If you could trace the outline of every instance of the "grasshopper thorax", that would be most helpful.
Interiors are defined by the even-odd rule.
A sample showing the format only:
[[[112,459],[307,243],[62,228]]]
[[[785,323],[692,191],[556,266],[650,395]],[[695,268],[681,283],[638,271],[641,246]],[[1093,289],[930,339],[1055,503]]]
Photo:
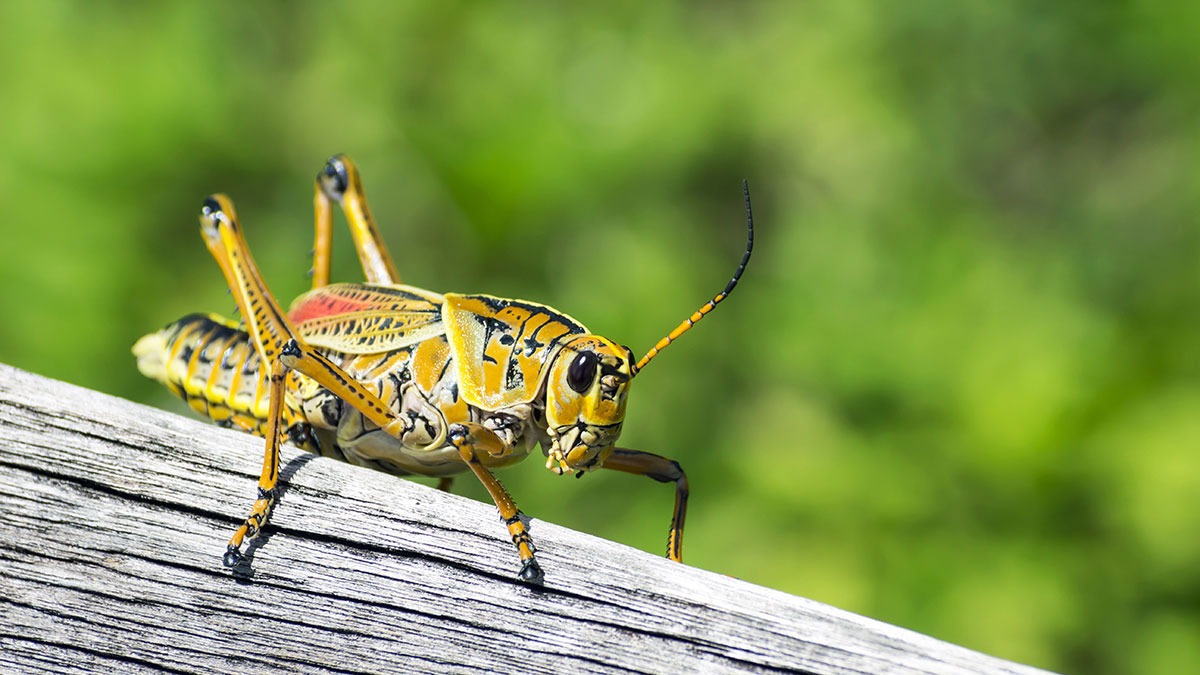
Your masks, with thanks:
[[[589,471],[595,469],[609,456],[620,433],[625,413],[627,391],[632,375],[633,356],[629,349],[597,335],[581,335],[571,339],[559,350],[551,364],[546,387],[546,408],[547,430],[552,442],[548,452],[547,468],[559,474],[571,471]]]

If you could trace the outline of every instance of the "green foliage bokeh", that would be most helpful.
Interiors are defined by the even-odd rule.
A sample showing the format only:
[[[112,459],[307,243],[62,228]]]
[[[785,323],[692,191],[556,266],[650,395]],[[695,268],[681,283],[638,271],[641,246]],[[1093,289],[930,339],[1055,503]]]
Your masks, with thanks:
[[[686,547],[688,563],[799,594],[1007,658],[1076,673],[1170,673],[1200,661],[1200,163],[1200,5],[1183,2],[1077,2],[1050,3],[793,2],[552,4],[548,3],[5,3],[0,6],[0,360],[59,379],[178,410],[167,394],[137,374],[127,350],[137,337],[191,311],[230,311],[220,273],[199,240],[195,216],[204,194],[230,193],[269,285],[284,302],[305,289],[311,233],[311,180],[328,155],[345,151],[359,163],[373,208],[406,282],[440,291],[483,292],[550,303],[640,353],[724,284],[743,247],[742,178],[751,183],[758,233],[756,255],[736,295],[647,369],[634,388],[623,443],[679,459],[693,486]],[[664,546],[670,489],[620,474],[557,479],[532,460],[503,475],[526,513],[657,552]],[[334,278],[358,279],[347,235],[338,231]],[[482,499],[482,491],[461,479],[458,489]]]

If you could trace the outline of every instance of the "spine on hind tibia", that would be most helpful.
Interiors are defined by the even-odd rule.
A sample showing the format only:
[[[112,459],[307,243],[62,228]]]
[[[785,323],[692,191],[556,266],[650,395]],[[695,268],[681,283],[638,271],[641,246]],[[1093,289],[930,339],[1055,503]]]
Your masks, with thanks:
[[[162,383],[188,403],[190,407],[222,426],[239,429],[261,436],[265,435],[269,398],[269,384],[266,369],[248,334],[229,321],[213,314],[190,314],[155,332],[142,337],[133,347],[139,370],[145,375]]]

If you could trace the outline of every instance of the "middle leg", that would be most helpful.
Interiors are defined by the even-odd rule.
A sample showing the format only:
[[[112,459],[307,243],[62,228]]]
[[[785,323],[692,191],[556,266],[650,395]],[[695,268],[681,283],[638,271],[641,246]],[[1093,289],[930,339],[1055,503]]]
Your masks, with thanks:
[[[536,548],[529,533],[526,519],[501,483],[482,461],[486,455],[498,457],[506,454],[512,450],[491,430],[473,423],[451,425],[447,440],[455,445],[464,461],[488,491],[496,505],[522,561],[519,577],[522,581],[539,585],[543,583],[544,575],[534,555]]]

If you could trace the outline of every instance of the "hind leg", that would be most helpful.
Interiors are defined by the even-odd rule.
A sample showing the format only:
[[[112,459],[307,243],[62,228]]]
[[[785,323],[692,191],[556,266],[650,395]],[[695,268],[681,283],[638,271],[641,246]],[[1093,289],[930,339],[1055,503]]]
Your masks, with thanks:
[[[390,254],[379,233],[368,205],[357,168],[349,158],[343,155],[335,155],[328,160],[324,168],[316,177],[314,192],[314,206],[315,226],[313,270],[313,288],[319,288],[330,283],[330,263],[332,243],[332,201],[339,202],[347,220],[366,280],[370,283],[387,284],[401,284]]]
[[[388,433],[397,437],[408,429],[409,422],[389,409],[387,405],[339,367],[304,342],[263,281],[242,234],[232,202],[224,195],[214,195],[205,201],[200,218],[201,230],[207,245],[223,272],[246,322],[246,328],[264,366],[269,369],[269,409],[266,428],[266,450],[258,487],[258,497],[247,519],[230,540],[225,557],[226,565],[237,565],[242,559],[240,547],[244,540],[256,537],[269,518],[275,502],[279,468],[279,447],[287,419],[297,415],[284,404],[289,388],[288,370],[294,370],[309,377],[357,410]]]

